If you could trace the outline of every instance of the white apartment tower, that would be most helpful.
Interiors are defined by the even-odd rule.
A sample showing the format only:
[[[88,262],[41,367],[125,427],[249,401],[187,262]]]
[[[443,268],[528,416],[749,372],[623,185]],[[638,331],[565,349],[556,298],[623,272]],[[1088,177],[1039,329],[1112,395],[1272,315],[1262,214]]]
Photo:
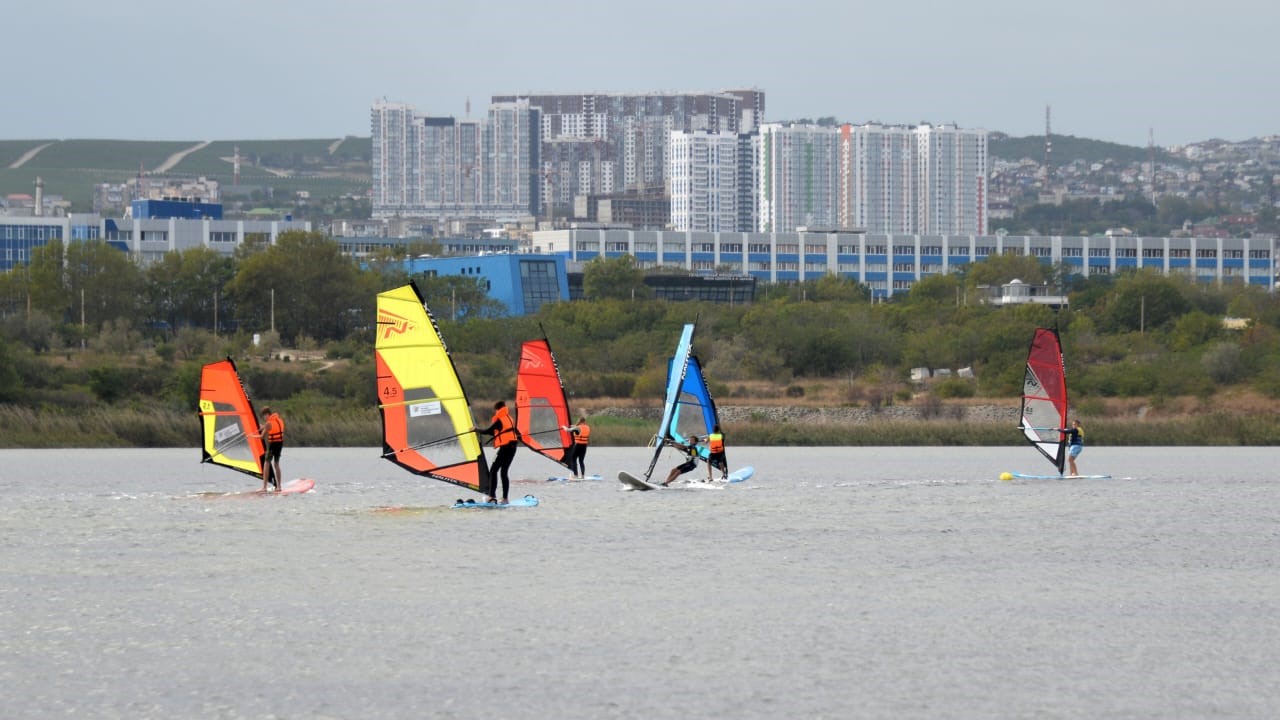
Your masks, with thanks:
[[[409,203],[412,161],[410,157],[414,122],[414,111],[410,105],[385,102],[374,102],[371,113],[372,137],[372,204],[374,208],[381,206],[401,206]]]
[[[756,160],[759,170],[758,189],[759,207],[758,232],[790,232],[799,227],[834,229],[838,226],[838,212],[840,193],[839,136],[836,128],[819,126],[766,123],[762,125]]]
[[[373,186],[372,201],[373,217],[477,217],[497,219],[517,219],[539,214],[541,207],[538,130],[540,113],[525,102],[491,104],[485,121],[459,121],[451,117],[418,116],[408,104],[375,103],[372,110]]]
[[[667,189],[671,204],[671,225],[675,230],[717,232],[738,230],[739,168],[739,135],[730,133],[688,132],[675,131],[670,134],[667,164]]]
[[[986,235],[988,231],[986,180],[988,171],[987,150],[987,134],[983,131],[965,131],[951,125],[922,125],[917,128],[916,181],[917,187],[916,208],[918,233],[934,235]]]

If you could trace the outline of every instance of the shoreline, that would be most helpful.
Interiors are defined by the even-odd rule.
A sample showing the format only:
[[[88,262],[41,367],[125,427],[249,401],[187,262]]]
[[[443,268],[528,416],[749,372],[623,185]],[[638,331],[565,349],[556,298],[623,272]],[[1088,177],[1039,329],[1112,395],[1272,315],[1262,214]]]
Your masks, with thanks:
[[[1026,443],[1017,428],[1018,406],[1011,404],[898,405],[882,407],[760,406],[725,405],[719,408],[730,446],[1019,446]],[[199,429],[193,413],[162,409],[139,410],[131,407],[98,408],[82,412],[66,412],[0,404],[0,449],[64,448],[199,447]],[[1143,411],[1096,417],[1085,414],[1086,444],[1092,446],[1280,446],[1280,414],[1207,410],[1201,413],[1158,416]],[[292,407],[286,401],[278,405],[290,426],[288,445],[295,447],[364,447],[381,445],[381,421],[375,410],[320,407]],[[646,446],[651,440],[661,412],[655,405],[612,405],[574,410],[589,417],[595,427],[594,446]]]

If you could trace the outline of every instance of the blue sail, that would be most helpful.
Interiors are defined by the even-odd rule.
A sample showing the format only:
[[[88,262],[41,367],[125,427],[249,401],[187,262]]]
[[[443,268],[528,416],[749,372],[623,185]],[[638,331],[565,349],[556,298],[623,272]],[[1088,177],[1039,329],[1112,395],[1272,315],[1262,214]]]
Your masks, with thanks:
[[[664,441],[668,436],[677,415],[677,409],[691,354],[695,324],[685,324],[674,355],[669,364],[668,380],[664,403],[663,416],[655,439],[655,452],[645,475],[645,481],[649,479],[664,447]]]
[[[704,441],[719,421],[714,401],[709,391],[699,359],[691,355],[688,359],[675,404],[672,421],[668,430],[670,437],[680,443],[686,443],[689,436],[696,435]],[[709,458],[709,448],[704,444],[698,446],[699,455],[704,459]],[[669,368],[669,383],[675,369],[673,363]]]

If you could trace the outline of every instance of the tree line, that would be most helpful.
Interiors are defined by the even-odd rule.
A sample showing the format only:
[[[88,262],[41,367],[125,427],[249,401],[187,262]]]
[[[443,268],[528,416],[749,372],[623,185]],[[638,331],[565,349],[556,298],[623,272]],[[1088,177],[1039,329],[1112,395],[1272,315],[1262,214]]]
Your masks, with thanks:
[[[975,378],[941,380],[930,387],[938,397],[1015,396],[1021,391],[1025,353],[1035,326],[1057,326],[1062,333],[1073,398],[1210,396],[1225,387],[1244,386],[1280,398],[1280,303],[1263,289],[1238,283],[1218,285],[1143,270],[1083,279],[1066,266],[1048,267],[1031,256],[993,256],[953,274],[926,277],[895,302],[874,303],[864,285],[834,275],[795,285],[764,285],[756,301],[742,306],[663,301],[647,297],[643,273],[629,257],[594,260],[585,267],[583,301],[549,303],[533,316],[507,317],[473,277],[415,277],[436,317],[473,398],[510,398],[521,341],[545,335],[551,342],[570,392],[577,398],[658,398],[665,383],[666,360],[684,323],[698,321],[695,345],[717,396],[744,405],[759,397],[798,397],[815,384],[839,388],[840,403],[894,403],[911,395],[910,368],[972,368]],[[47,408],[156,403],[179,409],[193,407],[200,364],[233,355],[258,397],[320,408],[366,408],[370,405],[375,294],[408,281],[399,257],[392,252],[359,262],[341,254],[335,242],[319,233],[288,232],[273,245],[252,242],[228,257],[202,248],[170,253],[144,268],[102,242],[52,243],[34,253],[31,264],[0,274],[0,402]],[[1070,308],[1059,312],[1042,305],[999,307],[980,302],[984,289],[1014,279],[1057,286],[1071,297]],[[284,346],[311,350],[333,361],[321,372],[266,361]],[[402,250],[414,255],[428,246]]]

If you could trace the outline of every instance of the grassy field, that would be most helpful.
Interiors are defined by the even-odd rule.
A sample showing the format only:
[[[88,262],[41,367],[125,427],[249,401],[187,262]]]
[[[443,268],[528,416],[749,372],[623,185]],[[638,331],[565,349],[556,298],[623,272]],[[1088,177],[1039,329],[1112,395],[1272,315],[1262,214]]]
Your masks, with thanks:
[[[192,413],[169,410],[141,410],[124,407],[110,407],[81,412],[44,411],[0,404],[0,448],[105,447],[198,447],[197,427]],[[1005,422],[958,423],[950,419],[910,421],[876,421],[865,423],[737,423],[726,429],[732,445],[744,446],[1019,446],[1026,444],[1017,431]],[[1130,418],[1094,419],[1088,425],[1089,444],[1095,446],[1266,446],[1280,444],[1280,417],[1219,413],[1137,421]],[[274,403],[288,420],[290,445],[322,447],[379,447],[381,421],[374,409],[291,408],[287,402]],[[592,415],[593,444],[601,446],[642,446],[649,443],[655,430],[653,421]]]

